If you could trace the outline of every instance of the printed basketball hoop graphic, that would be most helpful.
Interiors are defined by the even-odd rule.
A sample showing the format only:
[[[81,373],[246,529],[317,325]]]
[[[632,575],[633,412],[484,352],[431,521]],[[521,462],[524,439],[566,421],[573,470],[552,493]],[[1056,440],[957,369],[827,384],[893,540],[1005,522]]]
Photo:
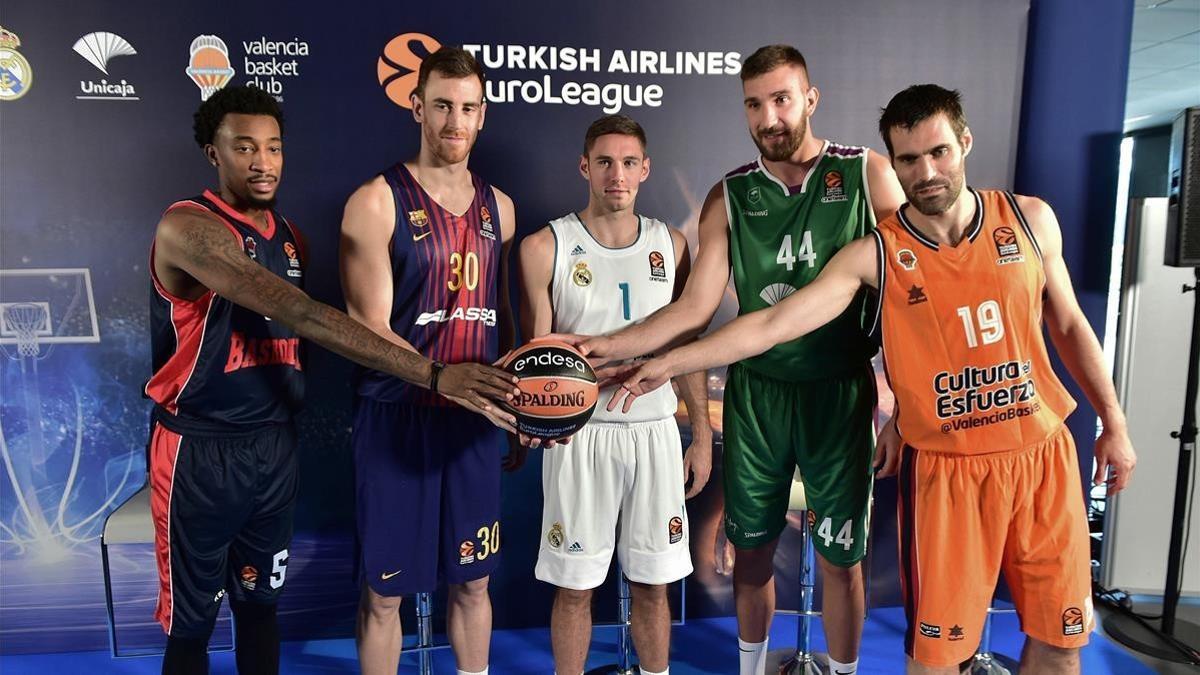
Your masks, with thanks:
[[[38,356],[39,350],[38,337],[51,335],[48,303],[13,303],[0,306],[0,336],[15,337],[19,356],[23,358],[32,358]]]
[[[56,344],[95,343],[100,342],[94,297],[89,270],[85,268],[60,268],[56,269],[0,269],[0,351],[13,360],[42,359],[49,355],[49,348]]]

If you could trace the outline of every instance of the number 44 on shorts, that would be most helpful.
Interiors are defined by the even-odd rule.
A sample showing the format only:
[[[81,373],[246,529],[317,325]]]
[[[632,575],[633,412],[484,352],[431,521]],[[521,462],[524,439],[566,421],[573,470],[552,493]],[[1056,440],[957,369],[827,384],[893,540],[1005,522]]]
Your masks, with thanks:
[[[821,522],[817,530],[817,535],[823,539],[826,548],[831,548],[834,543],[841,544],[845,551],[850,551],[854,544],[853,535],[853,520],[845,520],[835,538],[832,532],[833,528],[832,518],[826,517]]]

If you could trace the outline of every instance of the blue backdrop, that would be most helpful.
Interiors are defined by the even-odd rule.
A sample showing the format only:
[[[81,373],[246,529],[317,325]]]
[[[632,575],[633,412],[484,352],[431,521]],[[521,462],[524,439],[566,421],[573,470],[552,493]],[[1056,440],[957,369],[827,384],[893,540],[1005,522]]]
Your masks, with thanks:
[[[774,0],[741,5],[673,0],[640,6],[636,13],[548,2],[468,3],[460,8],[373,3],[368,6],[205,4],[168,5],[144,0],[74,4],[17,0],[6,4],[2,27],[20,39],[20,46],[0,45],[9,89],[0,88],[0,269],[87,268],[95,303],[69,307],[97,318],[99,343],[57,345],[40,360],[0,359],[0,420],[6,471],[0,482],[0,653],[92,649],[106,646],[97,536],[105,514],[143,482],[147,405],[139,390],[149,373],[146,258],[154,226],[166,204],[210,186],[214,176],[191,139],[191,116],[209,79],[193,80],[190,47],[199,35],[221,39],[234,83],[252,82],[281,98],[287,120],[281,208],[303,229],[311,242],[310,292],[340,306],[335,248],[345,198],[370,175],[417,150],[417,131],[408,111],[394,103],[380,81],[411,68],[424,51],[414,45],[412,57],[386,47],[396,36],[416,32],[425,43],[480,45],[489,74],[492,103],[471,167],[514,197],[521,235],[584,203],[586,191],[574,168],[584,128],[597,115],[620,108],[646,126],[655,167],[640,196],[638,209],[683,229],[693,241],[701,196],[724,172],[754,157],[742,114],[736,62],[762,44],[786,41],[804,50],[823,101],[812,122],[816,135],[882,149],[874,128],[878,110],[899,89],[919,81],[961,88],[977,142],[970,173],[976,185],[1013,187],[1012,166],[1043,133],[1065,148],[1090,134],[1118,131],[1123,88],[1092,69],[1079,104],[1105,98],[1107,117],[1083,129],[1067,124],[1036,132],[1054,115],[1021,102],[1022,76],[1043,83],[1046,71],[1024,61],[1028,2],[928,0],[917,14],[903,3],[849,0],[835,4]],[[349,364],[318,349],[311,349],[309,401],[301,418],[302,493],[283,609],[285,638],[350,635],[357,593],[352,580],[353,524],[348,436]],[[550,594],[532,576],[540,509],[540,457],[535,453],[526,469],[505,478],[505,560],[493,586],[497,627],[546,624]],[[689,585],[689,614],[730,613],[728,580],[711,571],[720,498],[719,473],[690,508],[697,573]],[[1055,44],[1049,32],[1031,35],[1030,55],[1081,67],[1082,57],[1057,53],[1088,41],[1088,55],[1127,61],[1129,10],[1091,9],[1095,20]],[[114,556],[120,619],[146,641],[158,639],[150,618],[155,590],[151,556],[130,548]],[[1068,243],[1080,239],[1084,207],[1112,209],[1095,190],[1058,195],[1049,189],[1093,172],[1082,151],[1058,173],[1017,187],[1049,198],[1062,217]],[[895,605],[894,486],[885,480],[876,491],[872,601]],[[791,603],[796,555],[787,534],[780,559],[782,606]],[[68,306],[75,290],[60,278],[47,281],[54,302]],[[576,90],[596,91],[597,103],[553,102]],[[1095,42],[1120,38],[1105,21],[1123,19],[1125,43]],[[1051,106],[1063,103],[1054,81],[1043,86]],[[1068,248],[1068,261],[1080,275],[1081,251]],[[1096,326],[1104,306],[1084,302]],[[106,31],[122,39],[93,37],[75,51],[77,40]],[[719,372],[712,389],[717,413],[722,385]],[[0,276],[0,303],[13,283]],[[718,320],[736,311],[728,298]],[[1019,120],[1025,145],[1016,153]]]

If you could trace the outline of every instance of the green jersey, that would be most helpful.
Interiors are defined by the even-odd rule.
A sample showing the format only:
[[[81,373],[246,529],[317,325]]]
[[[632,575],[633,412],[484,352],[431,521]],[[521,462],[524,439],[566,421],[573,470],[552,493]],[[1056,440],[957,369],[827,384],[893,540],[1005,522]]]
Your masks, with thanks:
[[[844,146],[827,142],[801,186],[789,187],[766,170],[761,159],[728,173],[722,181],[729,225],[730,255],[741,315],[773,305],[814,279],[837,251],[850,242],[869,233],[876,225],[869,197],[866,174],[867,148]],[[875,299],[862,289],[845,312],[820,329],[741,362],[753,371],[780,380],[805,381],[858,373],[876,351],[863,326]]]

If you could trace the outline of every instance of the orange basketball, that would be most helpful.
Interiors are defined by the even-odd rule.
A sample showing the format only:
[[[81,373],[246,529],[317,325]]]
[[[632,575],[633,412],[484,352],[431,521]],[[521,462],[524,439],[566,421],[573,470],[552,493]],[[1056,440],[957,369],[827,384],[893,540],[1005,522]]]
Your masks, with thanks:
[[[527,435],[544,439],[556,439],[570,436],[585,425],[593,413],[599,393],[595,374],[587,360],[572,345],[552,340],[542,340],[531,342],[513,351],[501,365],[504,369],[518,377],[521,395],[508,406],[516,418],[518,431]]]

